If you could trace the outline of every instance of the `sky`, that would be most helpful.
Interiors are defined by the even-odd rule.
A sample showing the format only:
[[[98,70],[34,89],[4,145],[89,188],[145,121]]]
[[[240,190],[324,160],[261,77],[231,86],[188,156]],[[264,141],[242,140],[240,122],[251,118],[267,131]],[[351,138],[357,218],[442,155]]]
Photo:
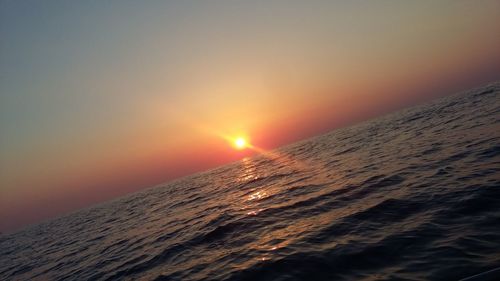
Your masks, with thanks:
[[[234,136],[245,135],[254,146],[270,149],[438,97],[497,80],[500,76],[500,1],[182,1],[0,1],[0,231],[10,231],[179,177],[240,159],[252,152],[236,151],[221,135]]]

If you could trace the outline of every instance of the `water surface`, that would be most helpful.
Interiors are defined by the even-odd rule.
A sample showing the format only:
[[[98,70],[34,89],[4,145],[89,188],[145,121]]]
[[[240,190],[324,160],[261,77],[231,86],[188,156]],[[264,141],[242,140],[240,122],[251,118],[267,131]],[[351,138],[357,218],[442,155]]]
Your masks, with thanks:
[[[258,157],[248,159],[169,183],[45,223],[0,238],[0,280],[331,280],[455,280],[500,266],[500,83],[460,94],[304,141]]]

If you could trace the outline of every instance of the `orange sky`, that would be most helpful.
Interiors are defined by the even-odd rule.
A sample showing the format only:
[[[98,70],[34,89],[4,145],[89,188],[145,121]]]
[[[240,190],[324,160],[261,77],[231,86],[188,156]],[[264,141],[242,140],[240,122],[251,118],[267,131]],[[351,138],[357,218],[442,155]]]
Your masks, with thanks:
[[[197,3],[183,1],[137,6],[118,2],[100,4],[13,1],[1,4],[0,12],[0,68],[0,231],[13,229],[151,186],[174,178],[243,158],[251,152],[234,150],[220,135],[248,135],[255,146],[273,148],[398,109],[499,79],[500,69],[500,3],[494,0],[477,3],[457,1],[421,1],[417,3],[371,2],[334,3],[285,1],[244,3],[227,2]]]

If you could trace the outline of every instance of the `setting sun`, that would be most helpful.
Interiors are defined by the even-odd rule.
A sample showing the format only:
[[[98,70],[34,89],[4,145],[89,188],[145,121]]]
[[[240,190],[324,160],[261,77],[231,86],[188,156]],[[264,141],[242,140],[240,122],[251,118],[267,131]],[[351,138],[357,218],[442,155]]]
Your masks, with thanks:
[[[234,143],[233,144],[236,149],[240,150],[244,149],[248,147],[248,143],[246,139],[243,137],[237,137],[234,141]]]

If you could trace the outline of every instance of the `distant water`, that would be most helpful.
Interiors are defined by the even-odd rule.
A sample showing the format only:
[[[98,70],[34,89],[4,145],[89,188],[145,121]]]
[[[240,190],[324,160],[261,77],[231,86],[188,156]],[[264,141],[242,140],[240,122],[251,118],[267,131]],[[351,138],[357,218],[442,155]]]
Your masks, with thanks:
[[[456,280],[500,266],[500,83],[393,114],[298,143],[262,156],[248,159],[176,181],[30,228],[21,232],[0,238],[0,280],[303,280]]]

